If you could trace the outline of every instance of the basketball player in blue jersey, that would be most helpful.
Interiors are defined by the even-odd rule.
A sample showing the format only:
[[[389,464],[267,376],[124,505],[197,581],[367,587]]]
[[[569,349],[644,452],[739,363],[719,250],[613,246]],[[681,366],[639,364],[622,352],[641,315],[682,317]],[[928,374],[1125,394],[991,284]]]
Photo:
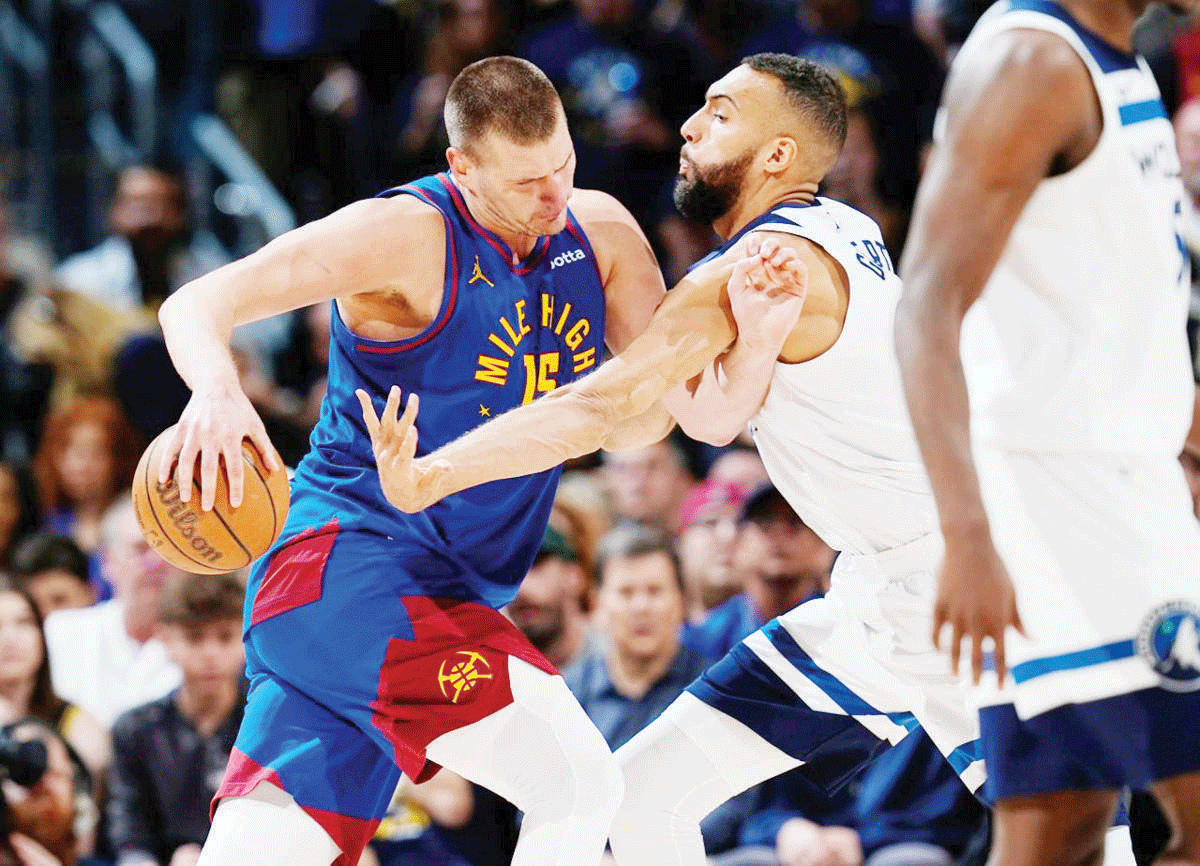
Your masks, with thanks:
[[[421,397],[423,447],[442,445],[489,418],[552,391],[598,366],[605,344],[619,352],[642,330],[663,295],[662,279],[646,240],[627,211],[607,195],[572,188],[574,155],[561,104],[550,82],[532,64],[513,58],[491,58],[468,67],[453,82],[446,101],[450,172],[415,181],[289,233],[248,257],[185,286],[162,307],[161,319],[174,362],[194,393],[171,442],[183,499],[197,487],[203,507],[212,507],[217,471],[227,471],[232,504],[242,497],[242,438],[277,460],[259,420],[239,386],[227,342],[234,325],[330,298],[333,304],[328,391],[309,451],[296,470],[287,524],[276,546],[254,566],[249,581],[244,632],[250,688],[246,713],[223,783],[201,862],[207,866],[354,864],[385,811],[401,772],[419,782],[444,765],[506,797],[525,812],[514,864],[597,864],[621,793],[620,775],[606,744],[549,664],[496,609],[512,599],[538,548],[553,499],[558,470],[477,487],[410,517],[384,500],[357,392],[382,407],[390,388]],[[628,445],[664,436],[670,417],[657,410],[604,438],[609,445]],[[780,249],[738,267],[798,289],[799,273]],[[716,263],[679,290],[719,294],[731,274],[727,263]]]
[[[913,421],[937,500],[946,553],[939,580],[935,632],[948,642],[955,665],[968,658],[980,691],[982,741],[997,818],[992,864],[1091,864],[1101,856],[1104,831],[1123,785],[1152,789],[1171,823],[1171,841],[1158,863],[1200,864],[1200,751],[1194,731],[1200,714],[1200,536],[1178,455],[1200,446],[1200,427],[1185,331],[1190,286],[1187,251],[1178,235],[1184,191],[1172,131],[1149,68],[1131,52],[1132,31],[1146,0],[1004,0],[984,15],[957,57],[948,83],[934,152],[920,190],[903,265],[907,292],[898,315],[897,342]]]

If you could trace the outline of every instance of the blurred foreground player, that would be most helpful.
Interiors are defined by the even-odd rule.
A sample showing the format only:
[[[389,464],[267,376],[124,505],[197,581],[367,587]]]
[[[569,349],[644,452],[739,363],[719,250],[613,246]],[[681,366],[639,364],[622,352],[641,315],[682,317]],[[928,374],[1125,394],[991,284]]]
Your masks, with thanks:
[[[942,129],[918,199],[903,267],[907,291],[898,316],[898,347],[916,432],[935,492],[946,548],[938,586],[936,626],[945,626],[954,662],[967,653],[980,688],[982,744],[997,814],[992,864],[1091,864],[1102,858],[1104,836],[1123,785],[1152,788],[1172,824],[1172,841],[1158,863],[1200,863],[1200,753],[1193,735],[1200,708],[1200,532],[1178,457],[1185,444],[1200,445],[1185,327],[1190,292],[1188,255],[1180,236],[1184,192],[1172,129],[1147,64],[1129,52],[1134,24],[1148,4],[1142,0],[1010,0],[992,6],[959,53],[944,97]]]

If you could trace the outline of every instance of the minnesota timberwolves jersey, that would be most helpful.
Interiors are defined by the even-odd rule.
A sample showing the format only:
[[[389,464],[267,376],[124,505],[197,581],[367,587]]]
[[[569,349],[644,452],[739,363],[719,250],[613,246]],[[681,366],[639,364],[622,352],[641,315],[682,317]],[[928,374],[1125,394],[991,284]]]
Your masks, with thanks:
[[[471,217],[461,194],[446,174],[438,174],[386,192],[384,196],[413,195],[440,211],[445,224],[445,279],[441,307],[433,323],[422,333],[397,343],[369,340],[351,332],[333,306],[327,392],[308,452],[296,469],[288,522],[281,545],[305,530],[323,527],[336,520],[340,543],[386,544],[394,562],[393,579],[402,593],[472,600],[498,607],[508,602],[528,569],[546,525],[559,474],[558,469],[482,485],[448,497],[415,516],[399,512],[384,499],[355,388],[371,393],[378,412],[392,384],[420,398],[418,455],[426,454],[504,411],[526,403],[592,370],[601,360],[605,325],[603,288],[592,247],[572,213],[563,232],[540,239],[526,259],[514,263],[507,245]]]
[[[819,197],[809,206],[781,206],[753,221],[723,249],[755,229],[795,234],[817,243],[843,266],[849,280],[849,300],[842,331],[833,346],[816,358],[797,364],[776,363],[766,400],[751,422],[755,440],[771,479],[799,515],[831,548],[852,553],[871,554],[912,542],[937,530],[935,506],[907,413],[892,337],[895,310],[900,294],[900,283],[876,224],[869,217],[835,200]]]
[[[1077,168],[1042,181],[1021,214],[985,290],[964,324],[963,351],[977,440],[1004,449],[1174,458],[1180,452],[1191,418],[1193,385],[1185,329],[1190,290],[1188,258],[1178,233],[1184,198],[1174,135],[1153,77],[1143,59],[1118,50],[1079,25],[1059,4],[1044,0],[1009,0],[995,4],[979,22],[955,62],[970,62],[999,33],[1017,28],[1054,32],[1077,52],[1089,70],[1103,115],[1103,131],[1094,150]]]

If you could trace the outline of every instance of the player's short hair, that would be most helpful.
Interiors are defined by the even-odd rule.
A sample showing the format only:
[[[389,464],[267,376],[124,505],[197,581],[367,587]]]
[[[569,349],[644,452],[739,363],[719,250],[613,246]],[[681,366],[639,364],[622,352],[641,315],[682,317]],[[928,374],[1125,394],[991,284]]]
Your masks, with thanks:
[[[783,53],[759,53],[743,58],[741,63],[756,71],[774,76],[784,88],[789,103],[796,112],[811,122],[826,135],[831,144],[840,151],[847,134],[847,102],[845,90],[835,76],[818,64],[806,59]]]
[[[213,575],[186,575],[170,584],[164,589],[160,602],[160,622],[165,625],[173,625],[185,628],[194,628],[229,619],[241,620],[244,595],[244,588],[235,574]]]
[[[540,69],[526,60],[509,56],[484,58],[468,66],[459,73],[451,84],[445,102],[444,119],[451,146],[466,150],[489,133],[495,132],[518,144],[530,144],[545,141],[553,134],[562,112],[560,98],[552,83]]]
[[[607,565],[615,559],[637,558],[650,555],[661,554],[668,559],[677,585],[682,592],[684,588],[680,559],[672,537],[660,528],[642,523],[631,522],[620,524],[603,538],[598,546],[594,567],[593,578],[596,587],[602,586]]]

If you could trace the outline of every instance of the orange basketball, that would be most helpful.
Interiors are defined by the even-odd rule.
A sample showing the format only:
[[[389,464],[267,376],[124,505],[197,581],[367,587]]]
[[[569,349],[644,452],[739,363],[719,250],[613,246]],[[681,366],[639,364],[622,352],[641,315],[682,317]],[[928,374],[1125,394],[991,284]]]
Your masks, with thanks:
[[[244,468],[243,501],[237,509],[230,508],[224,466],[219,470],[215,503],[211,511],[202,511],[198,462],[194,478],[191,499],[185,503],[180,500],[174,464],[167,484],[158,484],[159,460],[174,429],[170,428],[157,437],[144,452],[135,472],[132,488],[133,503],[140,527],[147,541],[167,561],[185,571],[197,574],[222,574],[244,567],[263,554],[281,533],[288,510],[289,485],[285,469],[269,472],[247,440],[241,445]]]

